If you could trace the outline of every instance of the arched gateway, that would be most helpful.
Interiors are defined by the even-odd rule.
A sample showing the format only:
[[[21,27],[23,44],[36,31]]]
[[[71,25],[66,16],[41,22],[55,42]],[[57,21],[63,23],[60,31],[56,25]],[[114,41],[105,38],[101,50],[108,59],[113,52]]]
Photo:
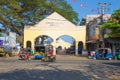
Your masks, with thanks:
[[[52,38],[53,40],[52,44],[54,48],[54,55],[56,55],[55,50],[56,52],[55,48],[56,50],[56,40],[59,36],[66,35],[72,36],[76,41],[75,45],[76,47],[76,55],[77,53],[78,45],[79,41],[82,41],[84,46],[84,48],[85,48],[86,28],[85,26],[77,26],[73,24],[62,16],[56,12],[53,13],[46,18],[44,19],[39,23],[33,26],[25,26],[24,31],[24,48],[28,47],[26,46],[28,41],[31,42],[31,47],[34,51],[35,44],[35,40],[38,36],[42,35],[46,35]]]

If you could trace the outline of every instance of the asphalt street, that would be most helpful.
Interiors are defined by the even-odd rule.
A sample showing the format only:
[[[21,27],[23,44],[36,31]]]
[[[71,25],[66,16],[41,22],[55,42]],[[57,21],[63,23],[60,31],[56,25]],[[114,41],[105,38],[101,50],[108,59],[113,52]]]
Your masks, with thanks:
[[[56,62],[42,62],[39,60],[33,60],[35,59],[29,60],[18,60],[18,57],[2,58],[0,58],[0,80],[120,80],[120,61],[118,60],[110,60],[112,61],[106,60],[98,60],[88,59],[87,57],[83,57],[70,55],[57,55],[56,58],[57,58]]]

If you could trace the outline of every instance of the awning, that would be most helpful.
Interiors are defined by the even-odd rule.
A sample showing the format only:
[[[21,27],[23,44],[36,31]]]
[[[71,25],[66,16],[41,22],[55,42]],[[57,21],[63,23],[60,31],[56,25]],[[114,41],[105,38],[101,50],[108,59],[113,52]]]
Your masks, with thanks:
[[[90,40],[86,41],[86,43],[97,43],[99,41],[97,40]]]
[[[115,37],[117,38],[109,38],[105,39],[110,43],[115,44],[120,44],[120,37]]]

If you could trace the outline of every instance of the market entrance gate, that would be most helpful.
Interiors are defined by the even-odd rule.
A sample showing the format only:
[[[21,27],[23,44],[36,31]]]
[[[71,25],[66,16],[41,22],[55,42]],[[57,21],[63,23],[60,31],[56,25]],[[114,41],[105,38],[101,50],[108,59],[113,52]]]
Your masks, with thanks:
[[[28,41],[31,43],[31,47],[34,52],[35,42],[35,40],[38,36],[42,35],[46,35],[52,38],[53,40],[52,44],[54,49],[54,55],[56,55],[56,40],[59,36],[66,35],[72,36],[76,41],[75,45],[76,47],[76,54],[78,54],[78,45],[79,41],[82,41],[83,43],[84,48],[85,48],[86,32],[86,27],[84,26],[77,26],[72,23],[56,12],[53,13],[47,17],[37,24],[33,26],[25,26],[24,31],[24,48],[28,47],[26,45]]]

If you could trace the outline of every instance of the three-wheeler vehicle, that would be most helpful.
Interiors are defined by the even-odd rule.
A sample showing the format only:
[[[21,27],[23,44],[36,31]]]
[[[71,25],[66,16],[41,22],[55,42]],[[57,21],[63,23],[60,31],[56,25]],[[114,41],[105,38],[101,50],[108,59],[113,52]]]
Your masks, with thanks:
[[[111,60],[113,57],[113,55],[110,48],[98,48],[95,53],[95,58],[98,59],[104,59]]]
[[[4,46],[0,46],[0,56],[7,57],[11,56],[10,55],[10,53],[5,50]]]
[[[55,62],[56,58],[55,54],[54,56],[53,53],[53,46],[51,45],[47,45],[49,46],[36,46],[35,49],[35,56],[34,57],[35,59],[39,59],[43,61],[54,62]],[[52,50],[52,54],[50,54],[50,50]]]

